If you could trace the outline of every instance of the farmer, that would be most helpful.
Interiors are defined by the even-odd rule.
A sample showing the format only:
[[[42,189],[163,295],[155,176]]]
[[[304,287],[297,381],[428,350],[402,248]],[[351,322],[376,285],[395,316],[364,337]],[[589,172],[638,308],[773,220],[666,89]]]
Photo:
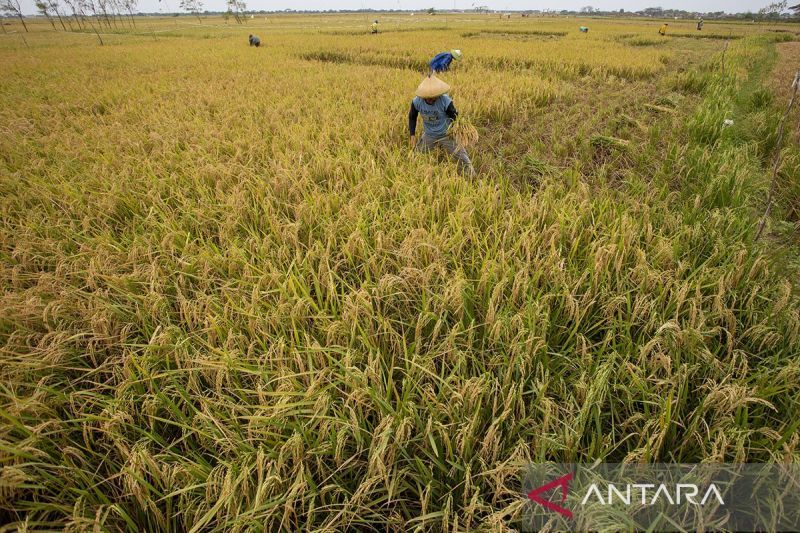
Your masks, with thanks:
[[[378,32],[378,19],[374,20],[371,26],[371,33],[373,34],[377,34]]]
[[[668,28],[668,23],[664,23],[661,27],[658,32],[661,36],[665,36]]]
[[[249,45],[251,46],[260,47],[261,42],[259,37],[258,37],[251,34],[249,36]]]
[[[584,26],[580,26],[579,29],[580,32],[583,33],[588,33],[589,29],[588,27]]]
[[[449,85],[431,73],[421,82],[416,91],[416,97],[412,100],[409,112],[410,145],[418,152],[428,152],[437,147],[442,149],[457,161],[459,171],[473,177],[475,172],[466,150],[455,141],[448,133],[448,128],[457,115],[452,99],[446,94],[450,89]],[[417,118],[421,113],[423,124],[423,133],[419,141],[415,140]]]
[[[702,17],[700,17],[697,23],[697,31],[701,31],[703,27],[704,23],[704,21]]]
[[[429,65],[432,73],[439,73],[448,71],[453,60],[459,60],[462,55],[461,50],[455,49],[448,52],[443,52],[438,54],[430,61]]]

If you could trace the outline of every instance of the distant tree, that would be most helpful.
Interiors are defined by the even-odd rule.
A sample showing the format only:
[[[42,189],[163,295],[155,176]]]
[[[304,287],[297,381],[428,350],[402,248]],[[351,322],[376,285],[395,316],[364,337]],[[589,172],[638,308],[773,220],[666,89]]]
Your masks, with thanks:
[[[80,8],[78,2],[75,0],[64,0],[64,3],[70,8],[73,17],[79,29],[83,29],[82,21],[80,16],[79,18]]]
[[[202,19],[200,17],[200,12],[202,11],[203,3],[199,0],[181,0],[180,5],[181,9],[187,12],[195,15],[198,19],[198,21],[202,22]]]
[[[788,2],[787,0],[782,0],[771,3],[764,7],[759,10],[759,18],[775,19],[780,18],[781,13],[787,10]]]
[[[135,29],[134,11],[138,9],[138,0],[119,0],[121,7],[128,13],[131,24]]]
[[[92,22],[92,18],[98,21],[98,26],[100,25],[101,7],[92,0],[75,0],[82,15],[96,35],[102,47],[104,43],[100,34],[97,26]]]
[[[95,0],[99,6],[109,28],[110,28],[113,23],[114,28],[117,29],[117,22],[115,18],[115,5],[114,0]]]
[[[581,13],[593,13],[594,11],[594,10],[593,6],[589,5],[590,6],[585,6],[580,9]]]
[[[110,6],[111,6],[112,16],[116,16],[119,20],[120,24],[124,27],[125,23],[124,13],[125,9],[123,0],[109,0]],[[133,26],[131,20],[128,21],[129,26]]]
[[[104,20],[108,28],[111,28],[111,22],[108,16],[107,5],[108,0],[79,0],[83,11],[96,19],[100,27],[102,23]]]
[[[60,12],[60,8],[58,0],[45,0],[47,3],[50,11],[55,14],[59,21],[61,25],[63,30],[66,31],[67,29],[63,19]]]
[[[55,30],[56,28],[55,24],[48,11],[49,7],[48,3],[43,0],[35,0],[35,6],[38,12],[46,17],[49,23],[50,22],[53,29]]]
[[[109,17],[113,23],[116,30],[117,26],[117,18],[120,22],[124,27],[124,20],[122,19],[121,12],[120,0],[101,0],[103,3],[107,13]]]
[[[436,11],[434,7],[431,7],[426,10],[427,14],[431,15],[435,15]]]
[[[18,0],[0,0],[0,13],[3,13],[5,15],[19,18],[26,32],[29,31],[23,17],[20,4],[19,4]]]
[[[228,11],[228,13],[234,17],[237,23],[241,24],[243,23],[242,16],[242,12],[246,9],[246,5],[244,2],[237,0],[226,0]]]

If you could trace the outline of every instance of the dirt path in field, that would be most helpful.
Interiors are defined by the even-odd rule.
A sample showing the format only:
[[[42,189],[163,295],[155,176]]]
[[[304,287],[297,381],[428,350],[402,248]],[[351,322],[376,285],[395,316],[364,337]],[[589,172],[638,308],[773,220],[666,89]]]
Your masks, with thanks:
[[[781,108],[785,109],[791,95],[791,83],[795,74],[800,68],[800,42],[777,43],[778,61],[771,75],[770,84],[776,95],[776,101]],[[796,98],[791,120],[786,124],[787,130],[796,143],[800,143],[800,102]]]

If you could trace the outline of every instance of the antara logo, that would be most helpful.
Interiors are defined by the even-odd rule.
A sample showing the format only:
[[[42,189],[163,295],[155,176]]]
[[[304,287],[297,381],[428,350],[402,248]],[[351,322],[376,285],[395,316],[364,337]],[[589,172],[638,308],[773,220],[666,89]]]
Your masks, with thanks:
[[[723,498],[719,490],[714,484],[710,484],[699,501],[698,497],[701,493],[700,487],[695,484],[677,484],[671,489],[665,484],[629,484],[623,485],[609,484],[604,491],[596,483],[592,483],[586,490],[585,494],[580,503],[581,507],[594,500],[602,505],[610,505],[617,501],[626,505],[639,502],[643,505],[654,505],[663,499],[671,505],[689,504],[702,506],[713,500],[721,505],[725,505]],[[575,475],[571,472],[531,491],[527,495],[530,500],[569,519],[573,519],[573,512],[564,506],[569,492],[569,485]],[[561,489],[560,505],[542,497],[544,493],[557,488]]]
[[[528,493],[528,498],[550,510],[556,512],[570,519],[574,516],[570,510],[555,504],[541,497],[540,494],[548,491],[556,487],[561,487],[561,504],[563,505],[566,500],[569,489],[569,483],[573,478],[573,473],[569,473],[547,484],[541,486],[533,490]]]
[[[615,498],[626,505],[630,505],[632,501],[640,501],[642,505],[654,505],[662,498],[671,505],[680,505],[686,503],[697,505],[704,505],[713,497],[721,505],[725,505],[721,493],[713,483],[704,492],[702,499],[698,502],[696,498],[700,492],[700,488],[694,484],[677,484],[672,491],[664,484],[625,484],[623,491],[614,484],[609,484],[607,488],[607,498],[603,499],[603,494],[596,484],[592,483],[589,487],[580,505],[585,505],[593,497],[602,505],[612,505]],[[632,500],[637,493],[642,497]]]

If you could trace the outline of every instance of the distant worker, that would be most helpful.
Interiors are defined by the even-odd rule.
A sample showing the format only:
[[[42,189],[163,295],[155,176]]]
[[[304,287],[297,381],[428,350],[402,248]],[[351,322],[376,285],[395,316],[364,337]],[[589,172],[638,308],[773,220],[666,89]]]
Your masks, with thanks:
[[[697,23],[697,31],[701,31],[703,27],[704,23],[704,21],[702,17],[700,17]]]
[[[439,73],[448,71],[453,60],[459,61],[462,56],[461,50],[455,49],[448,52],[443,52],[436,55],[429,63],[430,68],[432,73]]]
[[[664,23],[661,27],[658,32],[661,36],[665,36],[668,28],[668,24],[666,23]]]
[[[588,33],[589,29],[588,27],[584,26],[580,26],[579,29],[580,32],[583,33]]]
[[[378,32],[378,19],[374,20],[371,26],[371,33],[373,34],[377,34]]]
[[[251,34],[249,36],[249,45],[251,46],[260,47],[261,42],[259,37],[258,37]]]
[[[431,73],[421,82],[416,91],[416,97],[412,100],[409,112],[410,145],[418,152],[429,152],[435,148],[441,148],[457,161],[459,171],[470,176],[475,176],[475,170],[464,147],[459,145],[448,133],[448,129],[458,115],[451,98],[446,94],[450,89],[449,85]],[[415,136],[418,115],[422,115],[423,133],[418,143]]]

